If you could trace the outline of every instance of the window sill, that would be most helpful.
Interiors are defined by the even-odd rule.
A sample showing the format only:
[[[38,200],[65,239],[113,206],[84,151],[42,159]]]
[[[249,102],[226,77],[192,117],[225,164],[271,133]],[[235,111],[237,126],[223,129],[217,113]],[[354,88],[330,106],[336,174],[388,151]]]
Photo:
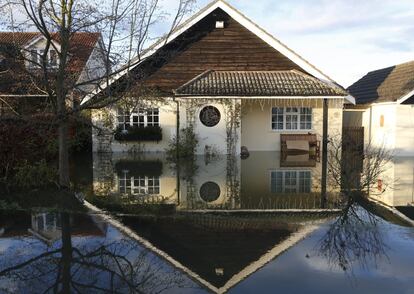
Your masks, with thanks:
[[[298,133],[309,132],[314,133],[315,131],[315,129],[308,129],[292,130],[274,130],[272,129],[268,131],[271,133]]]

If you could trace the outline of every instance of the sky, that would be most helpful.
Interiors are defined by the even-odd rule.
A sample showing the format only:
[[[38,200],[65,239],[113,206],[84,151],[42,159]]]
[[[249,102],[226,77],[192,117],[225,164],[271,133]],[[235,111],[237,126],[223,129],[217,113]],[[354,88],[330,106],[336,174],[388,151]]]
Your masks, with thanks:
[[[414,60],[414,0],[226,0],[253,21],[344,87],[349,86],[370,71],[409,61]],[[158,37],[169,31],[171,23],[166,16],[164,21],[157,24],[152,37]],[[170,12],[170,19],[178,5],[178,0],[160,0],[162,9]],[[210,0],[195,0],[194,12],[208,4]]]
[[[363,76],[369,71],[409,61],[414,59],[414,0],[228,0],[227,2],[236,8],[253,21],[343,86],[347,87]],[[197,0],[195,11],[210,2],[208,0]],[[177,0],[164,0],[166,7],[175,7]]]

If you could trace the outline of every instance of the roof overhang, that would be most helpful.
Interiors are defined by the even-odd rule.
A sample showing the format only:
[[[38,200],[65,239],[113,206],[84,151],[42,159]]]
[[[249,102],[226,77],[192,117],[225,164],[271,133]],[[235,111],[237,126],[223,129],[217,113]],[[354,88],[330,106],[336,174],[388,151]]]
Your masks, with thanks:
[[[298,54],[253,22],[236,9],[223,0],[216,0],[206,6],[165,37],[162,38],[138,56],[133,59],[121,70],[107,81],[103,82],[100,87],[90,94],[86,96],[81,103],[81,105],[87,102],[131,70],[136,67],[162,47],[175,39],[187,30],[212,12],[216,9],[219,8],[228,14],[236,21],[265,42],[295,63],[305,71],[324,82],[336,87],[338,84],[333,80]],[[351,103],[355,103],[355,99],[351,99]]]
[[[414,95],[414,90],[411,91],[404,95],[400,98],[397,101],[398,104],[401,104],[407,100],[413,97]]]
[[[223,99],[221,98],[230,99],[346,99],[350,102],[352,103],[352,99],[350,99],[354,97],[347,95],[349,96],[213,96],[191,95],[183,95],[175,94],[175,98],[184,98],[205,99]]]
[[[22,47],[23,50],[27,50],[35,44],[41,40],[46,40],[46,37],[40,33],[39,34],[33,38]],[[60,49],[60,45],[56,40],[52,39],[51,41],[52,45],[55,49]]]

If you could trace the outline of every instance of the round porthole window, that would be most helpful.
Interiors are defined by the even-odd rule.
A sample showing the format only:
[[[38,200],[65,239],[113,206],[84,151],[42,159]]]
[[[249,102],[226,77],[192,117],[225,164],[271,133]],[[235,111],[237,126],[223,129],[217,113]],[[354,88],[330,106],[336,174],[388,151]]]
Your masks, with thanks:
[[[203,124],[204,125],[208,127],[212,127],[216,125],[220,122],[221,116],[220,112],[216,107],[212,106],[205,106],[200,112],[199,119],[200,117],[200,120]]]
[[[221,191],[219,185],[213,182],[206,182],[200,187],[200,191],[199,192],[202,199],[207,202],[212,202],[216,200],[220,197]]]

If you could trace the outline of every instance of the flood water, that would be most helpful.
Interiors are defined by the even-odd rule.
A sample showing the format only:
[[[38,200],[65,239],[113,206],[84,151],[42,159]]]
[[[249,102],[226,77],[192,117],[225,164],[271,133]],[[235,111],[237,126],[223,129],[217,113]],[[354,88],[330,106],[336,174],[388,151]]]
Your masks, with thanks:
[[[74,197],[54,191],[33,191],[2,197],[0,219],[0,293],[292,293],[414,293],[414,228],[409,218],[413,216],[412,203],[412,183],[413,159],[397,159],[391,163],[381,182],[393,177],[394,188],[372,197],[398,209],[397,213],[362,199],[345,194],[331,180],[324,198],[321,194],[321,164],[317,162],[280,161],[280,154],[260,152],[251,154],[247,159],[220,157],[199,157],[191,162],[170,163],[162,153],[136,156],[129,154],[98,154],[73,160],[74,187],[79,193]]]

